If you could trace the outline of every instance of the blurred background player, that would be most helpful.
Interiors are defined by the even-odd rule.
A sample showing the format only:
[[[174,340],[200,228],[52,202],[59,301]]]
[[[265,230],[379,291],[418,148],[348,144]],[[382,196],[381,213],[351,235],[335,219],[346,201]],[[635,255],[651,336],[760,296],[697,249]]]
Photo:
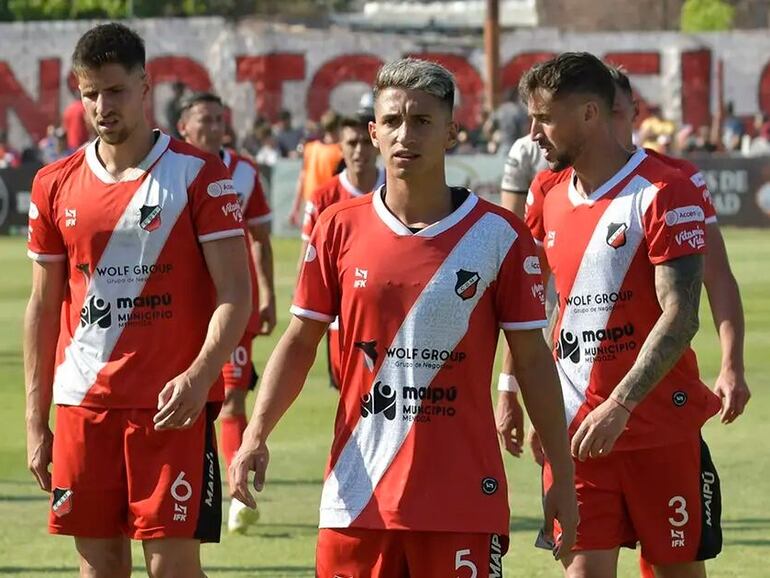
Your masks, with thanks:
[[[227,171],[217,159],[150,127],[145,112],[151,94],[142,39],[127,27],[115,23],[96,26],[79,38],[72,59],[87,117],[99,136],[86,147],[38,172],[31,193],[29,254],[33,261],[33,288],[26,314],[24,346],[27,395],[28,464],[43,491],[52,492],[49,532],[74,536],[83,578],[126,578],[132,574],[130,539],[142,540],[148,575],[154,577],[201,576],[200,541],[218,542],[221,523],[220,479],[213,430],[214,409],[206,401],[222,401],[220,369],[243,333],[251,307],[243,219]],[[55,437],[49,429],[50,401],[56,404]]]
[[[341,393],[331,457],[322,495],[317,561],[318,576],[347,575],[395,578],[444,578],[463,565],[477,578],[503,575],[500,558],[507,548],[509,516],[505,477],[488,391],[498,334],[501,327],[518,360],[526,402],[534,422],[547,430],[546,453],[556,460],[556,483],[545,496],[544,531],[550,536],[554,517],[564,521],[564,534],[554,547],[555,557],[568,552],[573,540],[576,508],[562,403],[552,360],[539,330],[545,323],[542,302],[531,289],[540,277],[524,266],[535,258],[534,244],[520,220],[465,189],[445,185],[445,154],[456,142],[457,125],[453,120],[454,80],[449,71],[434,63],[406,58],[386,65],[378,73],[375,88],[376,122],[369,125],[370,137],[383,155],[387,185],[372,194],[339,203],[324,212],[311,235],[292,310],[294,317],[271,357],[243,443],[230,469],[234,496],[252,505],[247,473],[254,469],[256,490],[263,488],[268,458],[267,437],[300,392],[328,324],[339,314],[343,346]]]
[[[538,232],[559,293],[559,316],[555,334],[557,362],[570,426],[580,509],[578,539],[574,554],[564,560],[567,577],[615,576],[619,547],[641,543],[643,556],[655,565],[657,575],[669,578],[706,576],[703,560],[717,555],[721,548],[719,479],[699,429],[719,408],[719,399],[700,381],[695,356],[688,344],[698,328],[698,310],[706,239],[704,195],[687,176],[640,149],[634,152],[618,140],[613,115],[615,90],[613,76],[599,60],[588,53],[567,53],[533,68],[520,81],[533,118],[532,135],[556,172],[573,166],[570,178],[552,187],[543,205],[543,228]],[[701,494],[701,480],[709,484],[708,502]],[[547,459],[543,487],[549,487]]]
[[[258,335],[270,335],[276,323],[275,296],[273,274],[273,256],[270,239],[271,213],[261,186],[257,166],[249,159],[221,146],[225,131],[225,117],[223,103],[217,95],[210,93],[197,93],[187,98],[182,104],[178,129],[185,141],[220,158],[230,174],[246,223],[250,239],[250,254],[252,261],[249,265],[252,280],[253,310],[245,332],[224,367],[225,399],[220,416],[221,434],[221,449],[228,466],[239,446],[247,422],[245,403],[247,392],[255,387],[258,376],[252,362],[252,341]],[[240,501],[232,500],[228,517],[229,531],[242,532],[258,519],[258,511],[246,508]]]
[[[298,180],[295,197],[289,217],[290,223],[297,227],[301,226],[302,213],[304,204],[315,190],[339,172],[342,159],[342,154],[339,144],[339,126],[340,116],[330,109],[321,116],[320,125],[322,132],[320,139],[306,142],[303,148],[303,164]]]
[[[368,130],[369,116],[365,110],[360,115],[342,119],[340,131],[340,145],[346,168],[312,193],[306,205],[302,233],[302,246],[298,268],[301,269],[312,232],[321,214],[330,206],[340,201],[359,197],[377,189],[384,183],[384,170],[377,167],[377,150],[372,143]],[[336,319],[329,327],[327,334],[328,367],[331,386],[339,390],[341,355],[339,329]]]
[[[526,201],[530,185],[537,173],[548,168],[548,164],[545,160],[539,147],[532,140],[529,134],[525,134],[514,142],[510,149],[506,158],[501,185],[501,205],[523,219]]]

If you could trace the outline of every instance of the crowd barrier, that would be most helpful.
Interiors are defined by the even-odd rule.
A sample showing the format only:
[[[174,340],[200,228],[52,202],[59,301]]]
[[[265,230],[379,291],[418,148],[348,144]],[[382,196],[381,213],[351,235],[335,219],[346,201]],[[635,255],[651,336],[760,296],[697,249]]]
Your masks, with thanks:
[[[756,157],[752,158],[710,156],[692,159],[701,169],[709,187],[721,224],[730,226],[764,228],[770,226],[770,157]],[[503,163],[503,157],[490,155],[449,155],[447,159],[446,175],[449,185],[468,187],[483,197],[498,202]],[[25,234],[31,184],[39,165],[26,165],[19,168],[0,170],[0,234]],[[282,237],[296,237],[300,232],[291,226],[288,219],[301,166],[298,160],[281,160],[270,169],[263,171],[263,178],[273,211],[273,234]]]

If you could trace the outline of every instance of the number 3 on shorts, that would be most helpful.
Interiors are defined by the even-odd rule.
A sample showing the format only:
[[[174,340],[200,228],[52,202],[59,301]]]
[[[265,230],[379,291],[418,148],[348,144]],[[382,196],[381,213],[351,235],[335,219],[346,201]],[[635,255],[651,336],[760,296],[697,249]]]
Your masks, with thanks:
[[[689,515],[686,509],[687,504],[685,499],[681,496],[674,496],[669,501],[668,506],[675,508],[674,513],[682,517],[681,518],[669,517],[668,522],[675,527],[681,527],[687,524],[689,519]]]
[[[458,570],[464,567],[470,568],[470,576],[459,576],[456,578],[477,578],[478,572],[476,565],[470,560],[464,560],[463,557],[465,556],[469,556],[471,552],[470,549],[464,549],[456,551],[455,562],[455,569]]]

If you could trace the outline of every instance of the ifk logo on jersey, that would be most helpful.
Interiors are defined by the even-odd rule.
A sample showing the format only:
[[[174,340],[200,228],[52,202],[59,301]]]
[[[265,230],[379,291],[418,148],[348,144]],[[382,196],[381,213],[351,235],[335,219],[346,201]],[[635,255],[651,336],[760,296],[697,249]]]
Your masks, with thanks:
[[[626,244],[626,233],[628,226],[624,223],[610,223],[608,226],[608,230],[606,240],[607,244],[614,249],[618,249],[622,247]]]
[[[378,353],[376,348],[377,344],[376,340],[371,341],[358,341],[354,343],[354,346],[362,351],[365,363],[369,371],[373,372],[378,357]]]
[[[477,272],[472,272],[461,269],[456,272],[457,280],[455,288],[455,292],[461,299],[466,300],[473,298],[477,294],[478,284],[481,279]]]
[[[386,419],[391,421],[395,419],[396,411],[396,393],[395,389],[378,381],[373,386],[371,393],[366,393],[361,399],[361,414],[362,418],[381,413],[383,413]]]
[[[159,205],[149,206],[150,205],[145,205],[140,208],[140,227],[149,232],[153,231],[159,228],[161,224],[161,218],[160,216],[162,209]]]

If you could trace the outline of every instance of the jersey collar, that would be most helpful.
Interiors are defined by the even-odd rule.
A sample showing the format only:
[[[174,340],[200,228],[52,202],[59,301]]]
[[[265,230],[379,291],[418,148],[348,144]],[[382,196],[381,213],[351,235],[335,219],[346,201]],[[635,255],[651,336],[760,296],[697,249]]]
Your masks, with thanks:
[[[639,165],[647,156],[646,152],[642,148],[638,148],[623,167],[614,175],[587,197],[583,197],[577,190],[575,183],[576,174],[574,169],[569,180],[568,196],[573,206],[588,205],[592,205],[598,200],[613,189],[617,184],[628,176],[632,171],[636,169]]]
[[[462,204],[454,211],[439,221],[428,226],[414,234],[406,225],[405,225],[392,214],[383,201],[384,184],[374,191],[373,198],[373,204],[375,211],[384,224],[397,235],[418,237],[433,238],[453,227],[471,212],[478,202],[478,198],[472,191]]]
[[[359,197],[372,191],[362,191],[353,185],[348,176],[347,169],[345,169],[339,174],[340,185],[354,197]],[[377,178],[373,190],[376,190],[384,184],[385,178],[385,171],[379,167],[377,169]]]
[[[146,157],[136,166],[125,171],[120,180],[115,179],[100,162],[96,151],[99,138],[94,139],[86,148],[86,161],[88,166],[94,175],[101,181],[106,184],[114,184],[120,182],[128,182],[140,179],[155,163],[166,150],[170,143],[170,137],[161,131],[156,130],[158,137],[154,145]]]
[[[223,148],[220,155],[223,163],[229,170],[233,161],[233,157],[231,153],[227,148]]]

